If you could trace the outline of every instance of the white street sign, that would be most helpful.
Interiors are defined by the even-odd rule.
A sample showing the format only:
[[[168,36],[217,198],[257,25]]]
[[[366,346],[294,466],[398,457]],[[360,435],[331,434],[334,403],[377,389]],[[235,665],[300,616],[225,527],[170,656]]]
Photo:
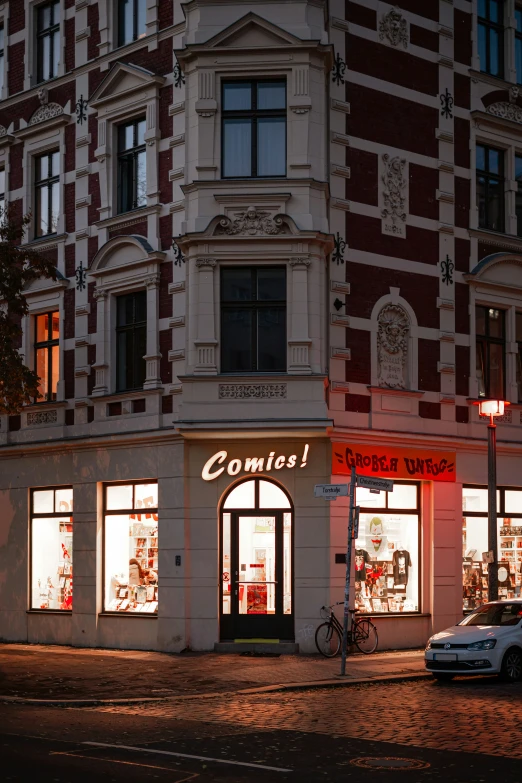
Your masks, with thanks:
[[[393,491],[393,480],[371,477],[357,475],[356,482],[358,486],[372,490],[376,490],[388,492]]]
[[[337,497],[348,496],[348,484],[319,484],[314,486],[314,496],[317,498],[322,498],[330,500],[335,500]]]

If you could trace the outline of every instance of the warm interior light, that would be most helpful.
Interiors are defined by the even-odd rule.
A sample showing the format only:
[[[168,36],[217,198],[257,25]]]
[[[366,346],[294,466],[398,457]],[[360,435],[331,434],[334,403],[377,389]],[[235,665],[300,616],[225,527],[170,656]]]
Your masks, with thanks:
[[[485,400],[478,403],[479,407],[479,414],[483,416],[500,416],[504,414],[505,406],[511,403],[501,400]]]

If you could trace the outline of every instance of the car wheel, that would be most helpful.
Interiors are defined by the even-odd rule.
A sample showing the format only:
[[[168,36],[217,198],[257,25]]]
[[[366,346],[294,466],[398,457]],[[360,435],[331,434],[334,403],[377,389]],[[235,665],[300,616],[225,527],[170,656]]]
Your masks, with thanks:
[[[522,651],[515,648],[510,648],[505,654],[502,663],[501,671],[500,675],[501,679],[507,682],[516,682],[521,680],[522,676]]]
[[[455,675],[454,674],[446,673],[433,673],[433,676],[437,681],[442,682],[449,682],[453,679]]]

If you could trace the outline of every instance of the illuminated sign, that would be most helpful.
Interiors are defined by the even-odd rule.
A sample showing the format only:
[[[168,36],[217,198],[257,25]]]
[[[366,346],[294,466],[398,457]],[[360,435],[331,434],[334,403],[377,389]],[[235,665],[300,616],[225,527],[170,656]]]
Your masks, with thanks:
[[[285,468],[306,467],[309,448],[307,443],[298,466],[298,456],[294,454],[287,456],[281,454],[277,456],[275,451],[271,451],[267,457],[247,457],[243,460],[237,458],[229,460],[226,466],[218,467],[227,461],[228,452],[223,450],[216,453],[206,462],[202,470],[202,478],[206,481],[211,481],[217,478],[226,471],[230,476],[237,476],[241,471],[255,473],[257,472],[264,473]]]
[[[375,476],[393,479],[421,479],[434,481],[455,482],[456,478],[456,452],[436,451],[414,448],[398,448],[392,447],[380,448],[376,446],[358,445],[343,443],[334,443],[332,455],[332,475],[350,475],[352,466],[356,468],[357,474],[368,476]]]

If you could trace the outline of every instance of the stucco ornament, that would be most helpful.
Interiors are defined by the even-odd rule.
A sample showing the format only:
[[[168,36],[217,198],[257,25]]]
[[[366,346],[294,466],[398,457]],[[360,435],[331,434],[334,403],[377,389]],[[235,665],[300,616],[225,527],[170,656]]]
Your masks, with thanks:
[[[46,105],[48,102],[48,92],[47,88],[43,87],[42,87],[37,90],[37,96],[39,100],[41,105]]]
[[[234,220],[226,217],[221,220],[216,230],[216,234],[236,235],[245,235],[254,236],[260,234],[275,235],[284,233],[284,224],[280,217],[272,217],[269,211],[259,211],[253,207],[249,207],[246,211],[238,212]]]
[[[381,216],[383,220],[395,227],[406,221],[406,192],[407,180],[405,176],[406,160],[398,156],[392,157],[386,153],[382,157],[382,161],[384,168],[382,175],[384,208],[382,209]],[[397,229],[392,229],[389,233],[400,233]]]
[[[0,125],[0,138],[6,136],[7,134],[7,130],[4,125]]]
[[[379,24],[379,34],[380,40],[388,40],[391,45],[395,47],[402,45],[405,50],[408,45],[408,34],[407,21],[402,16],[400,9],[396,8],[392,8],[389,12],[382,17]]]
[[[31,126],[59,116],[63,115],[64,111],[63,107],[62,107],[56,103],[42,104],[33,114],[30,119],[29,124]]]
[[[410,319],[405,310],[400,305],[388,304],[380,312],[378,318],[378,385],[393,388],[407,388],[407,372],[408,344],[410,328]]]

